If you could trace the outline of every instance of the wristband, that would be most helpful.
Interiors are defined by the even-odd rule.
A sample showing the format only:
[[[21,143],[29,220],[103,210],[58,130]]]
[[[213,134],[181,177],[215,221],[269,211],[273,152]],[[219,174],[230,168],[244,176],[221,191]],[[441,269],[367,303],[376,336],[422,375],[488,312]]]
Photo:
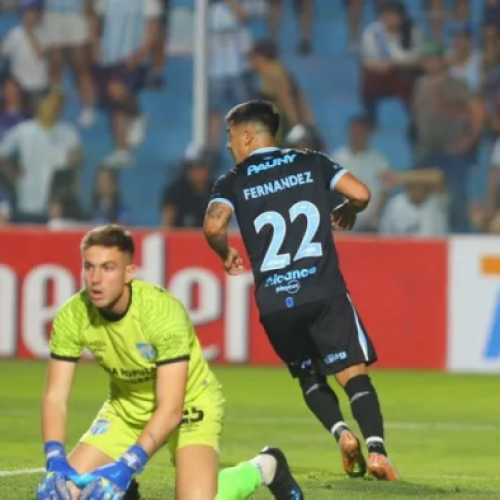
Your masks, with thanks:
[[[148,455],[141,446],[136,444],[129,448],[125,454],[119,460],[124,463],[136,473],[141,473],[143,470],[150,457]]]
[[[57,441],[49,441],[44,444],[44,451],[47,461],[56,458],[61,458],[66,459],[66,454],[64,446],[61,442]]]

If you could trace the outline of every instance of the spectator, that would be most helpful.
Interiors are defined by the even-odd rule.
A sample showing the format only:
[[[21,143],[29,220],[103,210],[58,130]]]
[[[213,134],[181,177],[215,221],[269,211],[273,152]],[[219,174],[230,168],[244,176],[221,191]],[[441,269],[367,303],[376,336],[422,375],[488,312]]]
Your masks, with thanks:
[[[403,185],[405,189],[391,198],[388,202],[380,222],[380,233],[388,235],[399,235],[429,237],[441,237],[446,235],[448,230],[448,222],[447,207],[448,199],[446,193],[443,175],[439,170],[433,169],[395,173],[396,172],[387,172],[384,177],[392,187]]]
[[[344,0],[347,13],[348,32],[349,42],[349,52],[354,53],[358,52],[359,46],[359,38],[360,36],[363,18],[363,11],[366,4],[365,0]],[[389,0],[374,0],[374,5],[378,13]],[[370,7],[372,3],[373,2],[369,2]]]
[[[61,86],[65,54],[69,54],[83,104],[83,108],[79,118],[79,124],[83,127],[89,127],[95,122],[94,97],[94,87],[90,67],[90,57],[89,48],[90,38],[88,9],[86,8],[87,0],[44,0],[44,20],[45,32],[47,37],[46,44],[48,48],[50,69],[51,85],[56,87]]]
[[[210,0],[209,13],[209,119],[208,146],[211,151],[218,152],[220,148],[221,131],[223,116],[234,106],[247,100],[249,96],[248,71],[247,55],[250,48],[250,36],[246,25],[246,13],[241,4],[238,0]]]
[[[48,223],[49,227],[54,228],[72,227],[83,223],[88,219],[82,208],[81,201],[80,186],[78,180],[78,175],[76,169],[63,169],[55,172],[52,180],[50,192],[50,201],[48,213],[49,219]]]
[[[8,33],[0,49],[1,56],[8,59],[12,77],[19,83],[31,113],[35,113],[40,100],[49,87],[48,65],[45,57],[46,45],[46,34],[40,23],[42,0],[23,0],[21,4],[22,18],[22,24],[11,29]]]
[[[0,188],[0,226],[6,225],[10,223],[12,212],[12,205],[10,197],[8,192]]]
[[[419,165],[425,167],[434,166],[443,172],[450,192],[450,229],[454,232],[467,232],[469,228],[468,219],[468,195],[467,185],[469,169],[474,164],[476,148],[481,135],[484,118],[484,109],[481,101],[471,91],[464,82],[450,75],[447,69],[441,45],[428,44],[424,52],[424,62],[425,74],[417,81],[413,106],[416,129],[416,150]]]
[[[9,130],[28,118],[23,101],[22,91],[18,83],[13,79],[7,79],[3,85],[0,95],[2,96],[0,103],[0,141]]]
[[[127,206],[123,203],[119,180],[117,172],[107,168],[103,167],[98,170],[95,179],[91,210],[91,220],[96,225],[102,225],[110,223],[126,224],[130,224],[130,212]]]
[[[495,33],[491,36],[483,36],[483,47],[480,64],[480,87],[482,95],[488,101],[496,83],[497,75],[499,74],[500,62],[500,35]]]
[[[388,197],[388,192],[382,181],[382,175],[389,170],[388,160],[380,153],[370,146],[370,138],[372,130],[370,120],[365,116],[356,116],[350,122],[347,146],[339,147],[332,155],[332,159],[349,170],[369,188],[372,194],[372,198],[368,208],[359,214],[355,228],[356,231],[371,232],[377,230],[382,212]]]
[[[313,25],[314,9],[314,0],[295,0],[295,8],[299,17],[299,21],[300,39],[298,43],[297,51],[299,54],[306,55],[310,54],[312,50],[311,45],[311,37]],[[279,44],[279,36],[282,14],[283,0],[269,0],[270,8],[270,37],[277,47]]]
[[[486,204],[479,217],[479,222],[477,225],[480,229],[484,229],[489,232],[497,234],[500,233],[500,139],[497,138],[491,154],[490,167],[491,167],[488,180]]]
[[[388,97],[399,97],[406,106],[410,103],[413,85],[419,63],[419,57],[421,45],[421,36],[418,30],[408,18],[405,10],[400,3],[390,2],[383,6],[380,12],[379,20],[367,26],[363,34],[362,45],[363,70],[362,77],[362,97],[366,112],[371,120],[376,124],[376,107],[378,100]]]
[[[98,66],[97,76],[100,94],[108,108],[115,145],[115,151],[105,158],[104,163],[108,166],[123,166],[131,164],[133,160],[131,149],[141,144],[144,139],[146,121],[139,108],[138,95],[146,83],[150,55],[158,39],[162,9],[160,0],[97,0],[92,19],[92,41],[94,53]]]
[[[307,149],[317,151],[322,151],[324,148],[323,142],[320,137],[316,129],[312,127],[299,124],[292,128],[285,139],[284,143],[284,147],[298,149]]]
[[[294,125],[300,124],[313,126],[314,120],[312,111],[304,94],[291,74],[279,60],[276,47],[272,41],[258,41],[254,46],[250,54],[251,66],[260,78],[258,97],[272,101],[280,111],[282,120],[278,137],[284,138]]]
[[[473,92],[478,93],[481,87],[481,75],[480,71],[481,65],[481,57],[480,53],[474,50],[472,36],[472,29],[468,26],[461,26],[454,31],[452,50],[448,54],[447,60],[448,62],[450,75],[464,82]]]
[[[470,17],[470,9],[469,0],[453,0],[451,15],[448,14],[449,8],[446,0],[427,0],[427,8],[430,30],[430,40],[441,45],[447,45],[447,38],[448,33],[453,31],[456,27],[460,26],[469,21]]]
[[[153,59],[152,64],[148,76],[148,85],[150,88],[159,89],[164,86],[164,77],[167,54],[167,41],[169,33],[169,29],[171,6],[171,0],[161,0],[163,8],[163,13],[160,19],[159,32],[152,51]]]
[[[60,121],[60,116],[64,102],[64,96],[58,91],[53,91],[40,103],[38,115],[35,119],[28,120],[18,125],[8,132],[0,144],[0,158],[12,160],[17,157],[16,183],[17,197],[17,209],[16,220],[20,222],[46,223],[51,181],[55,170],[66,168],[75,168],[81,160],[81,148],[79,136],[74,128],[70,125]]]
[[[2,94],[3,98],[0,102],[0,142],[7,133],[16,126],[28,118],[26,113],[23,107],[22,92],[17,82],[12,79],[7,79],[3,85]],[[8,194],[10,204],[15,203],[16,196],[15,189],[15,182],[17,173],[9,161],[2,161],[0,158],[0,191],[4,192]]]
[[[211,172],[210,155],[202,153],[192,160],[187,161],[184,168],[176,181],[171,185],[165,188],[162,198],[162,217],[163,225],[167,227],[180,228],[201,228],[203,225],[203,221],[206,209],[210,197],[211,183]]]
[[[484,0],[483,21],[482,19],[483,31],[483,39],[487,42],[492,40],[496,40],[500,33],[500,0]]]

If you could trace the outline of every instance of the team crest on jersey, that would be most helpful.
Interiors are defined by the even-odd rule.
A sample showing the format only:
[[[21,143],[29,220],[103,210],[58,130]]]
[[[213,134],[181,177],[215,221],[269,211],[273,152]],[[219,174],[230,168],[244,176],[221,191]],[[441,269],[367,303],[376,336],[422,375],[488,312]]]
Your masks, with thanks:
[[[145,343],[136,343],[136,347],[137,347],[142,357],[147,360],[152,360],[156,357],[156,353],[154,349],[151,344]]]
[[[95,421],[90,431],[91,435],[101,435],[105,434],[108,430],[110,426],[110,422],[108,420],[100,419]]]

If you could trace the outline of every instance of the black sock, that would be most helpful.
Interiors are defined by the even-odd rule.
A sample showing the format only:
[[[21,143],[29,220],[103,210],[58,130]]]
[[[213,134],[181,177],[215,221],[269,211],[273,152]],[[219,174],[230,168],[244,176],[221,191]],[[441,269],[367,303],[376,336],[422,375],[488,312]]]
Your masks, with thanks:
[[[335,393],[328,384],[326,377],[317,375],[308,375],[300,377],[300,382],[306,404],[312,412],[327,430],[334,435],[335,439],[338,441],[343,430],[349,429],[345,423],[339,406],[339,402]]]
[[[368,375],[359,375],[349,380],[344,388],[350,402],[352,413],[360,428],[368,448],[368,453],[379,453],[387,455],[384,445],[384,436],[383,419],[377,394]]]

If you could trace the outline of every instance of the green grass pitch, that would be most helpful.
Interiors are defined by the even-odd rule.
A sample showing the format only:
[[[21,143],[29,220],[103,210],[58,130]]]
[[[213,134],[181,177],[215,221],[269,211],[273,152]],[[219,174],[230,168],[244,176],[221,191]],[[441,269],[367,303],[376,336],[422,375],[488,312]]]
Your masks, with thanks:
[[[379,392],[386,421],[386,440],[389,452],[403,479],[400,483],[382,483],[367,479],[349,479],[342,473],[339,453],[335,442],[307,411],[298,388],[283,368],[216,367],[215,370],[223,385],[227,402],[226,422],[223,439],[222,466],[231,465],[253,456],[265,445],[280,446],[286,451],[295,474],[302,485],[308,500],[333,499],[471,499],[500,499],[500,399],[498,390],[500,377],[454,375],[419,372],[389,371],[373,371],[373,378]],[[35,499],[36,483],[42,475],[29,470],[43,466],[39,416],[40,400],[45,378],[45,362],[18,362],[1,360],[0,368],[0,500]],[[71,400],[68,444],[73,445],[81,433],[86,430],[107,392],[106,375],[94,364],[81,364]],[[173,472],[167,451],[161,451],[151,462],[147,471],[139,479],[144,500],[173,499]],[[348,421],[352,422],[345,395],[338,391]],[[264,488],[254,497],[258,499],[272,498]]]

